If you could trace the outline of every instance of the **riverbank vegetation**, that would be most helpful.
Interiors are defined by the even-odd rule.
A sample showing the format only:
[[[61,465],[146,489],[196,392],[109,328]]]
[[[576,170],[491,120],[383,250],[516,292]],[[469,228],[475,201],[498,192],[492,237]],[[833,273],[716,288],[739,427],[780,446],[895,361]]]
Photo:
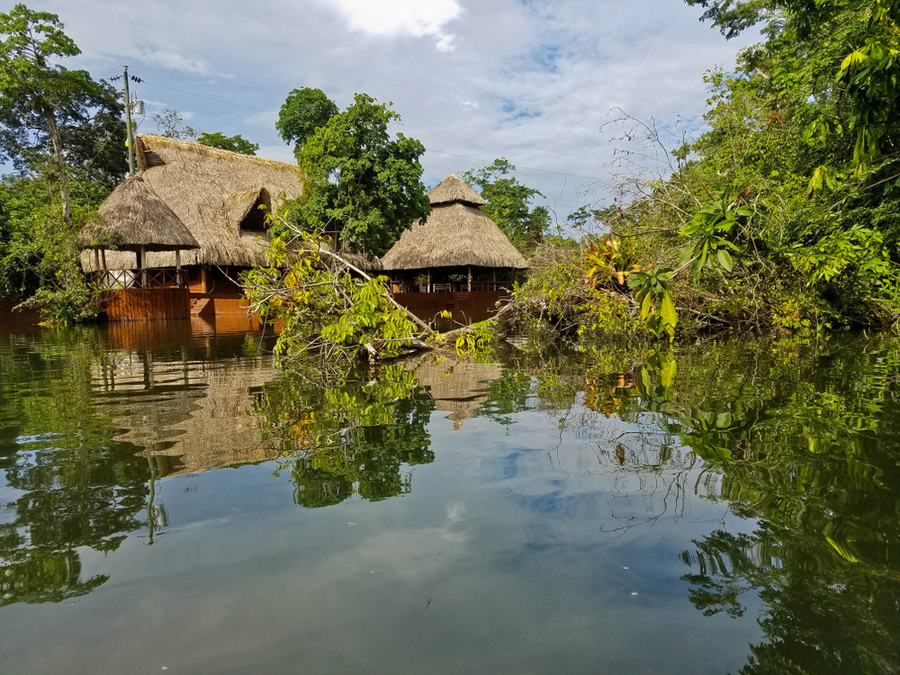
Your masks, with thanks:
[[[711,71],[706,78],[710,93],[705,120],[709,129],[694,141],[669,146],[656,124],[622,116],[606,130],[634,140],[615,157],[616,168],[625,178],[617,185],[614,205],[575,213],[572,221],[597,220],[610,234],[583,242],[580,251],[547,249],[537,252],[531,278],[515,299],[540,298],[545,311],[541,318],[563,331],[618,333],[635,331],[635,318],[654,336],[684,335],[707,331],[795,331],[893,327],[900,317],[899,241],[900,237],[897,80],[900,65],[897,3],[875,1],[803,3],[797,2],[730,3],[687,0],[707,8],[705,15],[730,38],[752,26],[761,26],[766,41],[743,52],[733,72]]]
[[[106,80],[94,80],[86,70],[71,70],[62,64],[82,53],[55,14],[32,10],[20,3],[7,13],[0,13],[0,160],[12,169],[0,179],[0,300],[39,308],[47,321],[59,324],[90,320],[97,314],[98,289],[88,281],[80,266],[78,236],[84,226],[97,217],[97,207],[127,175],[125,111],[120,92]],[[252,155],[258,146],[239,136],[200,134],[199,143]],[[173,110],[160,116],[166,135],[178,136],[181,116]]]
[[[687,0],[706,9],[705,16],[729,38],[752,27],[760,27],[765,41],[742,52],[733,71],[709,71],[706,131],[694,139],[671,143],[654,121],[644,122],[623,114],[603,131],[629,139],[615,157],[615,201],[573,213],[569,225],[583,229],[590,221],[601,234],[576,240],[550,236],[547,210],[528,206],[537,192],[511,178],[512,166],[505,160],[464,174],[490,202],[485,208],[530,259],[529,279],[512,290],[512,303],[493,320],[471,329],[481,337],[488,328],[499,338],[519,331],[586,339],[613,338],[672,340],[710,332],[800,332],[895,327],[900,319],[900,231],[897,84],[900,61],[897,4],[876,0],[817,3],[815,10],[800,2],[738,3]],[[397,337],[384,335],[385,344]]]

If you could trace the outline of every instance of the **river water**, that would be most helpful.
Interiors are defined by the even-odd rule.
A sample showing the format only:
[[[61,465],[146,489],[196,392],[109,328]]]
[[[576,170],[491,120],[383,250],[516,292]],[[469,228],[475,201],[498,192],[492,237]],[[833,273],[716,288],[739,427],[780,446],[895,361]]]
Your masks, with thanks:
[[[728,341],[657,351],[614,347],[540,355],[513,349],[475,360],[429,359],[339,379],[310,371],[282,376],[267,353],[271,340],[257,333],[222,333],[181,322],[0,333],[0,673],[23,673],[511,673],[849,674],[900,673],[900,341],[884,338]]]

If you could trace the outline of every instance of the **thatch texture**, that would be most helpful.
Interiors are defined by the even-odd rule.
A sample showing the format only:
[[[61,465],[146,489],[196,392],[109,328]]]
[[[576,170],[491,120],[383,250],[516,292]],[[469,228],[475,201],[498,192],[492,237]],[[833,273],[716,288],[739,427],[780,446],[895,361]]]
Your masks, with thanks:
[[[277,372],[272,358],[264,356],[236,363],[226,362],[203,368],[195,361],[162,359],[156,362],[148,352],[114,352],[103,361],[92,364],[92,380],[123,403],[115,418],[117,427],[124,430],[116,440],[138,446],[140,455],[179,457],[170,474],[196,472],[228,466],[273,459],[279,455],[278,448],[263,442],[260,429],[261,419],[253,408],[253,392],[275,379]]]
[[[526,269],[527,264],[524,258],[492,220],[476,206],[458,201],[453,203],[436,205],[424,224],[417,222],[401,236],[400,240],[382,257],[382,269],[387,270],[402,270],[472,266],[477,267]]]
[[[472,204],[478,206],[486,204],[484,198],[476,192],[456,174],[452,174],[427,193],[431,205],[445,204],[455,202],[462,202]]]
[[[134,141],[138,164],[143,179],[184,224],[199,244],[199,249],[182,254],[182,265],[211,265],[249,267],[266,263],[265,251],[270,238],[263,230],[241,230],[241,223],[251,210],[261,206],[271,210],[275,198],[282,196],[291,200],[303,194],[302,176],[297,165],[225,151],[197,144],[158,136],[141,135]],[[118,250],[107,254],[107,266],[111,269],[132,269],[136,267],[135,254]],[[175,267],[175,254],[165,252],[147,254],[146,267]],[[95,271],[98,259],[86,251],[80,258],[85,271]]]
[[[112,244],[121,250],[137,251],[142,247],[149,251],[169,251],[199,248],[199,244],[181,220],[140,176],[131,176],[115,189],[99,208],[100,218],[85,227],[79,239],[81,246],[109,248]]]
[[[407,367],[413,370],[421,385],[427,387],[433,399],[437,410],[451,413],[445,417],[452,422],[454,430],[461,430],[465,420],[473,417],[481,406],[488,400],[490,391],[490,382],[499,379],[502,375],[502,368],[499,364],[487,363],[477,363],[471,360],[459,360],[447,358],[438,362],[427,360]]]

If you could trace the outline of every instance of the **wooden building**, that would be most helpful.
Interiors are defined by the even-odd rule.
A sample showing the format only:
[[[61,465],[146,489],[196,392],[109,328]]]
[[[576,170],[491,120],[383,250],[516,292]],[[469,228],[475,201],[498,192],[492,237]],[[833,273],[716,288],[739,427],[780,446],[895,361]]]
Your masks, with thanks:
[[[304,188],[300,171],[294,164],[234,153],[193,143],[152,135],[139,135],[135,141],[136,157],[144,192],[130,191],[130,197],[138,202],[152,194],[181,222],[197,245],[195,249],[178,251],[146,248],[143,257],[139,250],[118,246],[110,235],[121,232],[123,222],[117,217],[105,217],[104,237],[90,236],[94,247],[81,253],[83,270],[109,289],[133,289],[146,285],[173,288],[181,283],[189,289],[189,314],[204,316],[246,312],[242,289],[236,282],[241,271],[266,263],[266,251],[270,241],[265,218],[280,198],[293,199],[302,195]],[[121,308],[125,318],[162,318],[153,316],[156,310],[133,305]],[[128,317],[128,311],[139,314]]]
[[[98,219],[86,226],[80,235],[80,244],[93,254],[95,264],[102,269],[92,274],[94,281],[107,291],[104,300],[104,309],[111,320],[125,320],[151,318],[186,318],[190,316],[190,294],[180,262],[182,251],[198,249],[199,244],[179,218],[140,176],[129,176],[100,206]],[[119,252],[131,251],[135,256],[136,268],[128,271],[106,269],[106,251],[112,247]],[[145,262],[148,252],[175,252],[175,270],[148,270]]]
[[[482,320],[506,292],[519,270],[527,269],[526,261],[501,230],[480,208],[486,201],[454,173],[427,193],[433,210],[425,221],[417,221],[381,259],[382,272],[391,279],[391,287],[396,299],[422,318],[429,319],[436,313],[446,309],[454,313],[456,320]]]

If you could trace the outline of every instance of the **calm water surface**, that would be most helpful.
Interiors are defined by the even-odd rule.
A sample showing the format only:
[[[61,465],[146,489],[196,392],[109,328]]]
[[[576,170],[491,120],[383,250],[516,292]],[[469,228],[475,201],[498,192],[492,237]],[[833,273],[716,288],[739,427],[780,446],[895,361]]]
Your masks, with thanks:
[[[221,333],[183,323],[0,334],[0,673],[647,673],[900,673],[900,341],[856,338],[808,344],[786,341],[727,342],[653,353],[607,349],[541,358],[513,350],[483,362],[431,359],[341,381],[310,374],[279,375],[259,334]]]

